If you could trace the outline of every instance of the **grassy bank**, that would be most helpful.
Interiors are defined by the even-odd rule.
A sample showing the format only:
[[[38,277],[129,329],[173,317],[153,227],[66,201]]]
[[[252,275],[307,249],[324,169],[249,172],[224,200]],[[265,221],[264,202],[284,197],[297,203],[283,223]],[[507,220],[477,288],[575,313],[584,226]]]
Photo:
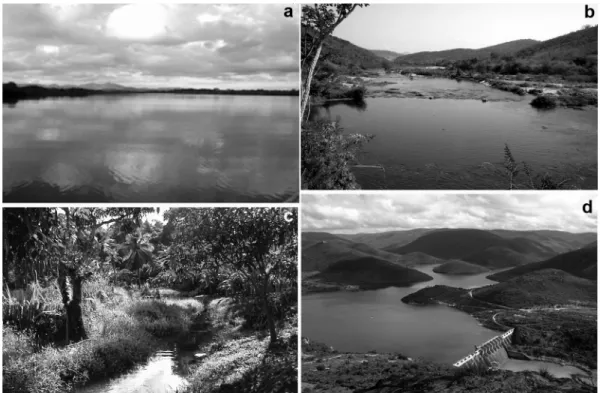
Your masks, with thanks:
[[[48,393],[72,391],[74,387],[96,380],[111,377],[122,373],[145,361],[158,347],[158,339],[189,329],[195,315],[202,311],[202,304],[188,301],[148,299],[141,298],[139,292],[111,286],[103,279],[84,284],[84,323],[89,336],[87,340],[66,346],[61,343],[62,317],[53,318],[50,323],[44,323],[43,316],[37,319],[37,323],[24,330],[17,328],[15,310],[18,306],[13,299],[13,306],[5,300],[3,314],[3,390],[13,392],[41,392]],[[56,286],[52,284],[40,290],[44,301],[44,315],[62,315],[60,295]]]
[[[246,323],[242,308],[230,299],[213,299],[208,305],[207,311],[211,329],[215,333],[214,340],[205,348],[201,349],[206,355],[197,366],[192,366],[188,378],[189,385],[180,393],[239,392],[297,392],[297,315],[280,321],[278,327],[279,339],[277,343],[270,344],[267,332],[245,328]]]

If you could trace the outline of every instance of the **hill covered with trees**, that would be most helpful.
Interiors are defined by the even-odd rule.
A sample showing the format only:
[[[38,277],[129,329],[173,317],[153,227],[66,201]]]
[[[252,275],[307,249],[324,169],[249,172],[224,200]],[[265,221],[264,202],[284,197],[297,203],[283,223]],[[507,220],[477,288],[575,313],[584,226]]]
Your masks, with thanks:
[[[436,65],[447,62],[466,60],[473,58],[488,58],[492,56],[503,55],[509,54],[531,46],[539,41],[527,39],[522,39],[477,49],[458,48],[454,49],[439,51],[426,51],[403,55],[397,57],[393,60],[395,64],[402,65]]]

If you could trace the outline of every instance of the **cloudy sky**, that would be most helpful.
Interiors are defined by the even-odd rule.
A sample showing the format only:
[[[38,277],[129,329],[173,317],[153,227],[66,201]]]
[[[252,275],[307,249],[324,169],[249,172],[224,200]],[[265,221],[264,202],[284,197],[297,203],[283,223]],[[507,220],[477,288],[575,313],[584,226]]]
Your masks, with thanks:
[[[423,228],[466,228],[489,229],[532,230],[548,229],[575,232],[597,232],[597,214],[595,205],[593,214],[584,214],[582,207],[585,202],[595,198],[594,193],[584,192],[570,192],[546,193],[520,195],[508,194],[497,195],[487,194],[463,195],[414,193],[399,195],[393,193],[375,194],[327,194],[302,196],[302,231],[323,231],[335,233],[360,233]]]
[[[585,24],[598,24],[598,9],[594,4],[590,4],[595,10],[595,18],[585,19],[585,4],[565,1],[566,4],[373,4],[366,8],[360,8],[356,10],[336,28],[334,35],[368,49],[392,50],[400,53],[405,52],[433,51],[457,48],[480,48],[520,39],[547,40],[579,29]]]
[[[140,4],[127,5],[57,4],[21,4],[3,5],[3,82],[61,84],[105,83],[109,82],[139,87],[195,87],[287,89],[298,88],[298,29],[299,17],[284,18],[284,5],[214,5]]]

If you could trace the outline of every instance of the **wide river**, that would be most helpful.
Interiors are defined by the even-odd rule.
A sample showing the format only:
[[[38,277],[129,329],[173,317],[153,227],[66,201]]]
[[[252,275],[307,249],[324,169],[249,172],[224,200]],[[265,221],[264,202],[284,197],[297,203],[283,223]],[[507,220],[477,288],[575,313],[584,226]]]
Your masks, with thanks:
[[[375,138],[364,147],[364,152],[359,157],[359,164],[384,166],[386,172],[371,168],[356,169],[357,180],[363,189],[507,189],[509,184],[505,176],[498,173],[492,166],[500,168],[504,160],[504,147],[507,142],[517,162],[526,161],[536,174],[549,173],[556,180],[568,179],[568,184],[578,188],[597,189],[597,108],[539,110],[528,105],[535,96],[529,95],[523,97],[471,82],[458,82],[448,79],[416,78],[412,81],[403,76],[384,76],[381,80],[395,83],[387,85],[368,88],[374,97],[366,98],[364,105],[359,106],[343,101],[333,102],[311,109],[311,118],[340,119],[340,124],[347,133],[373,134]],[[520,175],[517,182],[526,184],[526,176]],[[426,98],[414,98],[418,94]]]
[[[3,194],[5,202],[278,202],[297,198],[299,186],[298,111],[298,97],[281,96],[162,95],[105,96],[20,101],[15,104],[3,106]]]

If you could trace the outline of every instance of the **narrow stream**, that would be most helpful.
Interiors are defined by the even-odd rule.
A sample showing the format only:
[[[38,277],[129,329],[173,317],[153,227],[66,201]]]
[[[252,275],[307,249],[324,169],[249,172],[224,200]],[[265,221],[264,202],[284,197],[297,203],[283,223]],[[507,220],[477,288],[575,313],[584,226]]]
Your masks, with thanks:
[[[163,346],[154,353],[145,364],[139,366],[133,370],[116,378],[93,382],[76,390],[77,393],[173,393],[187,385],[186,377],[190,366],[196,361],[195,354],[199,353],[201,345],[208,342],[209,338],[205,333],[192,333],[183,337],[179,337],[173,341],[165,341]]]

